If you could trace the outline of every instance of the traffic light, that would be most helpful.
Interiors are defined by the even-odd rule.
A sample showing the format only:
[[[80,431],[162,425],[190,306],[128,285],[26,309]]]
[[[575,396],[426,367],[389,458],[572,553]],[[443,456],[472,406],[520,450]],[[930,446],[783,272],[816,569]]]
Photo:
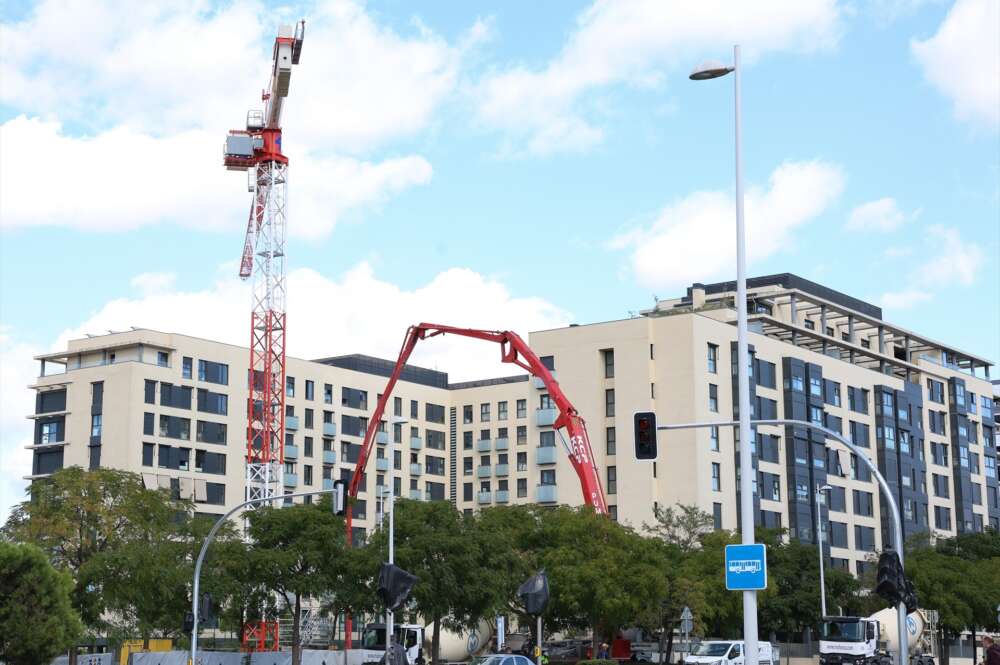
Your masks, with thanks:
[[[638,412],[634,414],[634,440],[635,456],[637,460],[655,460],[657,457],[657,434],[655,413],[651,412]]]
[[[331,498],[332,510],[335,515],[341,516],[345,515],[345,482],[339,479],[334,481],[333,485],[334,485]]]
[[[193,632],[194,626],[194,617],[193,612],[185,612],[183,631],[185,634],[189,634]]]
[[[906,581],[903,575],[897,552],[888,549],[879,556],[875,593],[894,605],[898,604],[902,600],[906,590]]]

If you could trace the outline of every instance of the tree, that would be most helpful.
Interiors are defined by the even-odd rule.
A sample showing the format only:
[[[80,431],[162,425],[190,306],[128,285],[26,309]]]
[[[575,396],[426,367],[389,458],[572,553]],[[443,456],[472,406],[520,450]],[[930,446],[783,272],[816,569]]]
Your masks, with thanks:
[[[440,501],[426,502],[399,500],[395,504],[395,564],[420,578],[412,592],[415,609],[421,615],[432,622],[432,660],[436,665],[439,657],[441,624],[457,628],[474,628],[495,597],[489,589],[491,573],[485,568],[482,544],[472,518],[462,515],[447,502]],[[374,533],[370,546],[381,556],[385,556],[387,545],[387,529]]]
[[[542,513],[539,540],[536,544],[540,551],[539,562],[549,574],[552,597],[546,615],[549,621],[564,628],[592,629],[595,652],[599,635],[612,635],[623,625],[654,627],[660,623],[658,602],[649,603],[649,599],[660,599],[665,596],[667,580],[664,572],[667,562],[657,541],[641,536],[628,527],[594,513],[592,509],[560,507]]]
[[[49,562],[43,552],[35,546],[0,543],[0,597],[4,598],[0,606],[0,661],[12,665],[31,665],[42,662],[47,662],[73,645],[82,631],[82,624],[71,602],[73,582],[69,574],[57,571]]]
[[[251,558],[259,579],[265,587],[280,594],[292,616],[292,665],[301,664],[301,617],[302,601],[309,597],[319,597],[337,588],[348,569],[342,564],[346,558],[346,539],[344,521],[319,504],[301,504],[279,508],[264,507],[250,513]]]
[[[666,543],[675,545],[684,553],[690,552],[700,546],[701,539],[714,528],[714,520],[713,516],[694,505],[678,504],[674,506],[660,507],[654,504],[654,512],[655,524],[644,524],[645,529],[653,536],[661,539]]]

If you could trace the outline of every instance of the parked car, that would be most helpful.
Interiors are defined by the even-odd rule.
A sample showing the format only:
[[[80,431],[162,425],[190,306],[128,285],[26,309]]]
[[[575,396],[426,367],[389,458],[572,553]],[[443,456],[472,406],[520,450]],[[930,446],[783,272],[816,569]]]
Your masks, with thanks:
[[[691,651],[684,659],[685,665],[776,665],[776,659],[775,652],[770,642],[758,641],[759,657],[759,663],[745,662],[743,655],[743,641],[721,641],[713,640],[711,641],[704,641],[694,646]]]

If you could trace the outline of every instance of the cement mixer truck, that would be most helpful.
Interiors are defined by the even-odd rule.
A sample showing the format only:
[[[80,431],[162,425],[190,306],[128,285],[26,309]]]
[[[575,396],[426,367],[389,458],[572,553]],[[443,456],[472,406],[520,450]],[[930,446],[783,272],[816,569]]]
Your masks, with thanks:
[[[893,658],[900,647],[895,608],[886,608],[866,618],[854,617],[826,617],[821,625],[820,644],[820,665],[891,665],[895,662]],[[919,609],[907,616],[907,632],[905,646],[911,665],[934,665],[935,661],[931,652],[930,635],[926,613]]]

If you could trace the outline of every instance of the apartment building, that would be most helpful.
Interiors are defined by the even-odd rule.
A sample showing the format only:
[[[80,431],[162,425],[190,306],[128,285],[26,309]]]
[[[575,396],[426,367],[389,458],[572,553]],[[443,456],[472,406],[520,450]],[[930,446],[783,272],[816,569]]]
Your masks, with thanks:
[[[789,274],[755,278],[749,282],[753,417],[803,419],[837,430],[868,451],[890,484],[903,513],[905,535],[927,530],[946,535],[1000,526],[991,363],[885,322],[878,307]],[[398,497],[449,501],[466,512],[509,503],[581,504],[583,497],[559,433],[551,428],[557,414],[541,381],[522,375],[451,384],[446,373],[408,365],[379,424],[368,421],[394,362],[357,354],[312,360],[288,358],[284,485],[287,492],[324,488],[352,473],[366,429],[377,426],[375,447],[355,510],[357,537],[373,526],[376,488],[390,486]],[[653,410],[662,424],[736,419],[734,283],[692,285],[683,297],[664,301],[632,318],[531,333],[529,341],[585,419],[613,517],[639,528],[653,520],[655,506],[694,503],[713,515],[718,529],[738,527],[737,444],[732,427],[660,432],[658,460],[638,463],[633,454],[632,413]],[[141,473],[145,483],[193,499],[203,513],[218,514],[243,500],[247,349],[182,335],[141,329],[71,341],[65,351],[39,356],[32,480],[65,466],[111,466]],[[761,426],[754,431],[755,513],[759,525],[787,528],[793,536],[810,543],[816,535],[815,491],[829,485],[820,518],[832,565],[857,572],[887,536],[888,521],[878,486],[855,456],[804,428]]]

